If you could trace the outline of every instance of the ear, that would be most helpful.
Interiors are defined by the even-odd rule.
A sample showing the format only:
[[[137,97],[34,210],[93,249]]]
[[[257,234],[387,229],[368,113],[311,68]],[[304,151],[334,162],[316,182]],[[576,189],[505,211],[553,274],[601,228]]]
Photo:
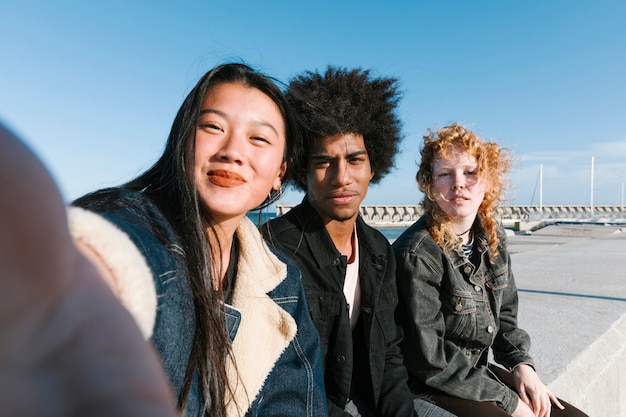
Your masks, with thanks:
[[[375,173],[374,170],[371,170],[370,181],[374,178]]]
[[[283,161],[280,168],[276,178],[273,184],[273,185],[272,189],[276,190],[280,190],[282,182],[282,180],[286,172],[287,167],[287,163]]]
[[[298,173],[296,176],[296,178],[299,184],[300,184],[306,191],[308,182],[307,181],[307,177],[306,173]]]

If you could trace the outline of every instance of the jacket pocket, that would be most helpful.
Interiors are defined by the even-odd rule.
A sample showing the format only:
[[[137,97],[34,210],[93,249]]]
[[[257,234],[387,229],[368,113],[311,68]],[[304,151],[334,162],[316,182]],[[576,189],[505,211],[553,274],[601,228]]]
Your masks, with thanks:
[[[330,316],[337,316],[340,312],[343,294],[339,294],[330,292],[307,292],[307,300],[312,318],[315,319]]]
[[[477,306],[475,301],[469,292],[455,291],[452,293],[442,293],[442,301],[446,331],[446,337],[453,339],[470,340],[474,340],[477,336]]]
[[[492,310],[497,318],[500,316],[500,312],[502,305],[502,298],[509,284],[508,268],[504,267],[492,272],[489,276],[484,277],[486,278],[485,287],[489,289],[492,297]]]
[[[339,294],[330,292],[307,292],[307,301],[311,317],[317,329],[323,344],[328,342],[328,340],[335,331],[334,328],[338,322],[337,317],[341,315],[343,294]]]
[[[485,277],[487,282],[485,284],[488,289],[493,290],[499,290],[503,289],[507,287],[509,282],[508,275],[508,269],[506,266],[500,268],[497,270],[493,271]]]

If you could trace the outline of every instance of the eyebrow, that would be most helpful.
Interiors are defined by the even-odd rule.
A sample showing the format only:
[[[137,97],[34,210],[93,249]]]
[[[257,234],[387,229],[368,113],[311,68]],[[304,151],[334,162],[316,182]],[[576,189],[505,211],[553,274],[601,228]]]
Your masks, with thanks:
[[[441,163],[441,161],[439,161],[439,166],[448,168],[453,167],[453,168],[460,167],[464,168],[473,167],[477,167],[479,166],[478,162],[465,163],[451,162]]]
[[[326,160],[326,161],[330,160],[337,159],[337,157],[322,153],[315,153],[310,156],[311,159],[320,160]],[[367,151],[363,150],[359,150],[345,155],[345,158],[348,159],[362,155],[367,155]]]
[[[216,109],[208,108],[200,110],[199,116],[201,116],[205,114],[215,114],[222,117],[227,118],[229,117],[226,113]],[[279,136],[280,135],[276,128],[275,128],[271,123],[260,120],[254,120],[252,121],[255,126],[267,127],[271,129],[275,134]]]

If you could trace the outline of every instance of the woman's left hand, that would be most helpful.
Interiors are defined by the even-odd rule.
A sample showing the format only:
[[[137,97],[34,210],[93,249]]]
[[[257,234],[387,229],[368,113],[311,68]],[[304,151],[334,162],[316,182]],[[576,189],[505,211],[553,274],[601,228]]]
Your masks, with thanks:
[[[530,365],[524,364],[520,364],[514,368],[513,373],[516,387],[520,396],[520,399],[530,407],[536,417],[549,417],[551,410],[551,403],[555,404],[560,409],[565,409],[553,393],[544,385],[535,371]]]

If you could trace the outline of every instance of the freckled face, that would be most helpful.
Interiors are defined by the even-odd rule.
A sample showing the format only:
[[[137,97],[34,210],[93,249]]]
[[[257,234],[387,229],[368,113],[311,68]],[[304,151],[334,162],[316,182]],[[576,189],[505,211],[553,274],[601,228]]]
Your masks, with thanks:
[[[286,166],[284,159],[286,140],[284,120],[279,109],[272,99],[257,89],[244,86],[238,83],[223,83],[209,90],[204,98],[196,131],[194,176],[198,194],[203,206],[212,216],[216,223],[231,220],[238,222],[250,210],[254,209],[264,201],[272,189],[279,189]]]
[[[481,180],[478,170],[477,159],[467,152],[456,151],[451,154],[449,158],[440,158],[435,160],[433,164],[433,187],[436,197],[436,202],[445,213],[452,218],[453,223],[460,223],[465,219],[474,219],[484,198],[486,187],[485,182]]]
[[[307,192],[310,203],[315,207],[325,221],[333,220],[344,221],[356,219],[361,203],[367,195],[369,184],[374,174],[372,170],[362,135],[350,133],[348,134],[339,134],[314,141],[311,151],[310,161],[307,171]]]

